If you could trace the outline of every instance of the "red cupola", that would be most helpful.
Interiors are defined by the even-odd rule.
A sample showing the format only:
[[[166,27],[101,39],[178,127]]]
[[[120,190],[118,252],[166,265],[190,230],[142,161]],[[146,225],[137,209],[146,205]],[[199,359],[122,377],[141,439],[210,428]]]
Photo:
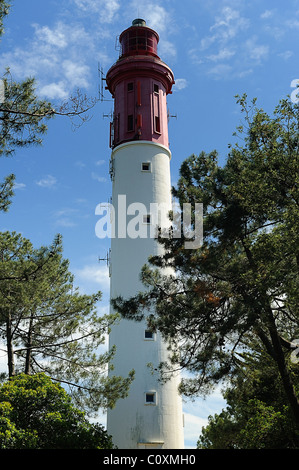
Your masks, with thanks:
[[[144,140],[159,143],[168,147],[168,125],[166,97],[171,91],[174,80],[172,70],[158,57],[157,50],[159,39],[158,33],[146,26],[145,20],[135,19],[131,27],[122,32],[119,39],[121,47],[121,54],[118,60],[109,70],[106,76],[107,87],[114,98],[114,118],[111,124],[111,144],[112,148],[122,143],[134,140]]]
[[[159,35],[153,30],[147,27],[145,21],[141,19],[137,19],[132,22],[132,26],[124,31],[122,33],[119,38],[119,41],[121,45],[122,57],[125,57],[135,55],[143,55],[148,54],[153,56],[158,57],[157,52],[157,48],[159,40]]]

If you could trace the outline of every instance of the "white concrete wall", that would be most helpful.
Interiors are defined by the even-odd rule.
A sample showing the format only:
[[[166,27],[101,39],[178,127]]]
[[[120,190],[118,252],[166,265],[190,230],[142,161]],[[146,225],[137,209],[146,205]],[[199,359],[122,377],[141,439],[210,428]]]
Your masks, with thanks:
[[[159,383],[157,374],[153,375],[147,365],[150,361],[155,367],[162,361],[166,361],[168,354],[165,346],[158,332],[153,340],[145,340],[144,335],[147,323],[125,320],[121,320],[119,324],[113,327],[109,339],[110,345],[116,344],[117,350],[112,374],[126,376],[131,369],[135,369],[135,379],[131,387],[128,398],[118,401],[114,409],[108,411],[107,425],[108,433],[112,435],[114,443],[121,449],[149,447],[154,448],[183,449],[183,421],[181,400],[177,391],[179,376],[163,385]],[[115,148],[112,154],[114,173],[112,203],[115,209],[116,221],[118,217],[118,195],[126,195],[127,208],[131,203],[137,202],[145,204],[150,209],[150,203],[165,202],[171,210],[170,161],[170,150],[161,145],[145,141],[137,141],[123,144]],[[141,268],[147,262],[148,256],[161,252],[161,247],[154,238],[117,238],[117,223],[116,226],[116,238],[111,240],[111,298],[120,295],[128,298],[144,288],[139,279]],[[155,405],[145,405],[145,392],[156,392],[157,401]],[[142,162],[151,162],[151,172],[141,172]],[[135,215],[127,216],[127,221],[131,220]]]

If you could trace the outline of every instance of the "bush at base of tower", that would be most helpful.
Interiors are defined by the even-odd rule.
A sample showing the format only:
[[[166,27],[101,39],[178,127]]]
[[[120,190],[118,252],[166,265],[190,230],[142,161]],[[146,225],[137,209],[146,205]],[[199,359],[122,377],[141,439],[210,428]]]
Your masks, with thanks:
[[[92,424],[87,421],[85,414],[74,407],[70,398],[64,389],[58,384],[53,382],[44,374],[37,374],[33,376],[21,374],[12,378],[0,387],[0,449],[113,449],[112,440],[100,424]]]

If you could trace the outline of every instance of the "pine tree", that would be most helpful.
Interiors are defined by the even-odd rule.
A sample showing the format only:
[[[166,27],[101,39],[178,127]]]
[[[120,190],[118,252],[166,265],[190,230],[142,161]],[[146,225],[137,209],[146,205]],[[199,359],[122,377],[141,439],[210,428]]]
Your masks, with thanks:
[[[131,299],[114,299],[114,307],[128,318],[142,318],[146,309],[153,307],[149,322],[152,328],[157,328],[171,344],[172,362],[193,373],[193,378],[182,381],[182,391],[188,395],[202,394],[216,384],[229,377],[237,364],[235,359],[247,334],[255,335],[275,362],[294,421],[299,432],[299,411],[298,392],[295,387],[290,369],[290,354],[298,349],[299,325],[298,304],[299,226],[299,107],[288,99],[282,100],[271,115],[256,107],[256,100],[249,104],[246,95],[238,98],[244,118],[244,125],[239,127],[236,134],[245,143],[232,145],[225,165],[221,167],[218,163],[217,153],[193,155],[182,164],[178,186],[174,193],[183,208],[183,203],[203,203],[203,245],[197,249],[185,249],[184,238],[170,239],[161,239],[167,252],[163,257],[151,257],[151,266],[143,267],[142,278],[147,290]],[[172,266],[176,272],[176,277],[165,277],[153,267]]]
[[[116,400],[126,395],[134,373],[125,378],[118,377],[108,378],[106,372],[114,351],[100,352],[111,324],[116,320],[115,315],[98,316],[97,304],[101,297],[101,292],[91,295],[82,295],[74,285],[74,279],[69,270],[69,261],[62,258],[62,244],[61,237],[57,236],[51,246],[34,249],[30,241],[15,233],[4,232],[0,234],[0,257],[1,261],[0,280],[0,337],[6,345],[4,349],[8,358],[8,376],[12,377],[20,373],[32,375],[42,371],[53,379],[65,384],[78,405],[97,410],[101,407],[113,407]]]

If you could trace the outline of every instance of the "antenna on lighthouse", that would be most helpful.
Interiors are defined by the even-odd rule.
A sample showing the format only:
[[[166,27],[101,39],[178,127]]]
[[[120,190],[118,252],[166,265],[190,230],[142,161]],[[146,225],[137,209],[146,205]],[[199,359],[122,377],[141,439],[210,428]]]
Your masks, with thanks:
[[[112,121],[113,117],[113,111],[109,111],[111,112],[107,114],[103,113],[103,119],[106,118],[110,118]]]
[[[106,99],[104,93],[104,82],[106,82],[106,78],[104,74],[104,72],[102,67],[99,62],[98,65],[98,72],[100,80],[99,87],[99,97],[101,102],[106,101],[113,101],[110,99]]]
[[[108,253],[107,251],[106,257],[102,258],[99,257],[98,259],[99,263],[101,261],[106,261],[107,266],[109,266],[110,260],[110,249]]]
[[[169,123],[170,118],[174,118],[177,119],[177,114],[170,114],[170,112],[168,109],[167,114],[167,118]]]

